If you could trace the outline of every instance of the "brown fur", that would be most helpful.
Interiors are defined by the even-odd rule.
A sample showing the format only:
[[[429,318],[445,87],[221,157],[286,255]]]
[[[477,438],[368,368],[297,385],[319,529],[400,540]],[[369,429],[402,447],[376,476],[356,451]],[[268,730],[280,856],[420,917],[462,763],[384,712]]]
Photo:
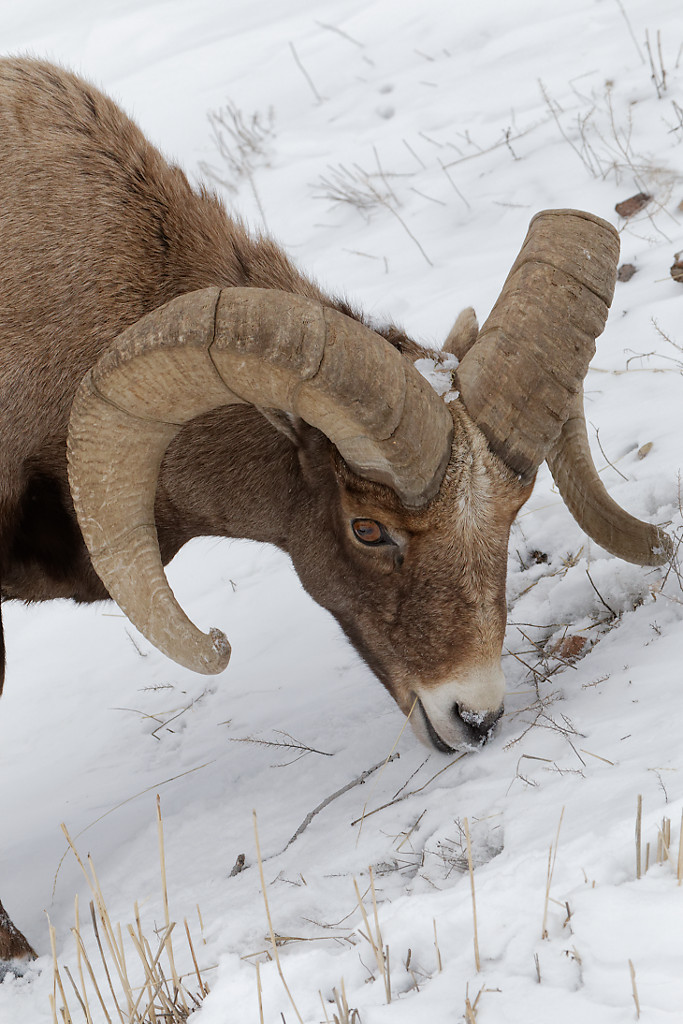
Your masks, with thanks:
[[[176,295],[210,285],[271,287],[312,297],[360,319],[345,303],[329,299],[299,273],[271,240],[249,238],[241,224],[229,218],[216,196],[193,192],[181,170],[169,166],[113,102],[68,72],[40,61],[0,60],[0,133],[5,143],[1,177],[3,220],[0,242],[2,333],[0,337],[0,577],[3,597],[40,600],[64,596],[87,602],[108,596],[92,568],[76,523],[66,478],[65,439],[72,394],[83,375],[123,328]],[[162,558],[167,562],[186,541],[197,535],[247,536],[288,549],[305,587],[336,616],[356,647],[398,699],[397,685],[409,692],[410,677],[421,665],[420,676],[435,682],[446,673],[456,649],[469,659],[490,631],[488,616],[454,614],[454,609],[481,608],[481,592],[494,591],[499,606],[503,599],[507,529],[521,498],[519,489],[483,451],[494,493],[493,514],[480,502],[483,552],[473,561],[477,519],[459,514],[458,501],[471,490],[471,469],[450,470],[457,477],[425,511],[407,513],[391,491],[351,476],[322,434],[298,423],[296,445],[251,408],[219,410],[190,423],[171,445],[161,470],[157,498],[157,518]],[[386,566],[387,552],[361,548],[348,533],[352,514],[378,517],[406,537],[403,564]],[[457,405],[456,461],[472,462],[471,446],[463,433],[464,412]],[[392,326],[380,332],[411,358],[423,351]]]
[[[0,962],[12,960],[31,960],[36,958],[36,954],[24,936],[11,921],[0,901]]]
[[[93,569],[76,522],[66,475],[66,433],[72,398],[81,378],[124,328],[175,296],[212,285],[267,287],[306,295],[360,319],[345,303],[328,298],[298,272],[272,240],[250,237],[210,193],[192,191],[182,171],[167,164],[128,118],[100,92],[64,70],[30,59],[0,60],[0,137],[4,141],[0,178],[0,580],[2,598],[100,600],[108,595]],[[458,402],[451,404],[456,429],[451,461],[439,495],[423,510],[407,510],[391,490],[353,476],[325,436],[300,421],[281,431],[251,407],[220,409],[189,423],[171,443],[161,468],[156,501],[158,536],[165,563],[194,535],[250,537],[288,550],[305,589],[335,616],[354,645],[407,714],[414,702],[414,686],[436,687],[460,668],[500,658],[505,612],[506,549],[510,524],[528,492],[490,451]],[[355,517],[379,519],[385,525],[394,543],[374,549],[362,545],[352,535],[349,522]],[[409,359],[425,352],[392,326],[379,331]]]

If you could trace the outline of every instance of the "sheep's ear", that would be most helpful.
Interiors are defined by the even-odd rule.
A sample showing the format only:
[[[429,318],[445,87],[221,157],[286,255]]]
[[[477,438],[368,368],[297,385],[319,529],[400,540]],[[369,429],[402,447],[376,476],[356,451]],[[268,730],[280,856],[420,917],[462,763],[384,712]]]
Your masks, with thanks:
[[[455,355],[459,360],[463,359],[478,337],[479,326],[475,312],[472,307],[468,307],[459,314],[444,343],[442,351]]]
[[[301,421],[296,417],[279,409],[258,407],[258,410],[270,424],[282,434],[287,437],[294,446],[298,448],[300,444],[299,428]]]

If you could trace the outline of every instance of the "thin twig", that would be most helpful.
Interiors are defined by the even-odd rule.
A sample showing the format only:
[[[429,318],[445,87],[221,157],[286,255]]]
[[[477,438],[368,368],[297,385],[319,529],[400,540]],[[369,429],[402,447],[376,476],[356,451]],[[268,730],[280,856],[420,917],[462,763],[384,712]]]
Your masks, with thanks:
[[[478,158],[494,151],[504,146],[507,146],[510,141],[515,141],[525,136],[547,122],[548,118],[544,118],[525,129],[521,130],[515,135],[508,138],[504,138],[485,148],[478,147],[478,152],[461,156],[454,160],[448,162],[444,166],[448,168],[467,161]],[[427,140],[438,146],[440,145],[431,139],[422,132],[418,133]],[[472,140],[468,140],[472,145],[476,145]]]
[[[299,750],[305,753],[311,752],[324,756],[333,757],[332,753],[322,751],[299,742],[289,734],[280,730],[275,730],[281,732],[282,736],[287,736],[291,742],[283,741],[270,741],[251,736],[245,737],[230,737],[231,742],[251,743],[258,746],[281,748],[292,750]]]
[[[363,50],[364,44],[336,26],[316,20],[316,23],[322,28],[336,33]]]
[[[424,785],[384,804],[366,813],[359,818],[351,822],[352,828],[364,819],[373,815],[385,809],[420,793],[440,775],[468,755],[465,751],[432,776]]]
[[[618,617],[616,612],[614,610],[604,599],[598,590],[590,575],[589,571],[586,567],[586,574],[590,582],[598,597],[603,605],[611,614],[614,618]]]
[[[418,698],[416,696],[399,732],[386,758],[385,764],[388,764],[391,757],[398,746],[402,736],[411,720],[417,704]],[[374,783],[369,795],[364,802],[362,813],[359,820],[360,824],[355,845],[358,845],[361,836],[367,809],[370,798],[384,771],[384,766]]]
[[[599,435],[599,429],[595,427],[591,424],[595,432],[596,440],[600,450],[604,458],[608,465],[618,473],[624,480],[628,482],[628,477],[623,474],[609,459],[606,454],[600,440]]]
[[[382,167],[376,146],[373,146],[373,151],[379,175],[385,186],[388,192],[391,196],[396,204],[399,205],[398,199],[390,184]]]
[[[447,166],[439,159],[439,163],[445,175],[453,189],[467,208],[471,210],[471,206],[463,194],[457,186],[449,173]]]
[[[78,839],[89,830],[108,816],[139,797],[158,789],[178,779],[207,767],[214,763],[216,759],[210,760],[162,781],[154,784],[134,794],[110,808],[83,828],[75,835],[74,840]],[[59,874],[63,863],[69,852],[68,846],[59,862],[53,881],[52,895],[54,899]],[[71,839],[67,836],[68,842],[73,850]],[[66,826],[62,825],[63,831]]]
[[[388,211],[394,215],[421,253],[427,263],[432,268],[434,265],[422,246],[398,212],[394,208],[386,199],[380,198],[380,202]]]
[[[368,777],[388,763],[399,758],[401,756],[397,753],[381,761],[363,772],[356,778],[327,797],[309,813],[287,843],[282,852],[284,852],[303,832],[308,827],[315,816],[333,801],[355,787],[364,783]],[[357,822],[352,823],[354,826]]]
[[[615,0],[618,6],[626,23],[628,30],[642,63],[645,64],[646,62],[633,30],[631,23],[625,10],[622,3],[622,0]]]
[[[421,166],[422,168],[426,170],[426,166],[425,164],[416,152],[410,145],[404,137],[403,142],[408,150],[415,159]]]
[[[293,43],[289,40],[289,46],[295,61],[309,85],[317,101],[321,104],[324,100],[324,97],[319,93],[311,77],[303,65],[300,59]]]

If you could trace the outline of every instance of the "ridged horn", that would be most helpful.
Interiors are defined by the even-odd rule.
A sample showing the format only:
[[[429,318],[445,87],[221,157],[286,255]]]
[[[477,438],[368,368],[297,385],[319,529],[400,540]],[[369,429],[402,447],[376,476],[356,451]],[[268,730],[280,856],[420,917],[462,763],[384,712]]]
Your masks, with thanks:
[[[547,456],[547,462],[564,502],[584,532],[604,549],[626,561],[642,565],[661,565],[669,560],[673,551],[672,540],[662,529],[633,517],[619,506],[608,494],[595,468],[589,446],[581,391],[573,401],[572,408],[555,446]]]
[[[469,414],[484,433],[493,451],[525,482],[529,482],[559,436],[595,351],[595,339],[603,330],[614,290],[620,238],[611,224],[590,214],[571,210],[552,210],[539,213],[531,222],[528,234],[494,307],[476,341],[463,358],[458,369],[460,392]]]
[[[674,546],[665,531],[631,516],[610,498],[594,466],[588,442],[583,405],[583,380],[595,348],[595,338],[602,332],[614,291],[620,238],[611,224],[590,214],[571,210],[550,210],[534,216],[523,245],[492,312],[475,341],[462,358],[458,371],[461,394],[469,413],[486,436],[492,450],[526,482],[531,480],[541,462],[546,459],[564,502],[583,530],[599,545],[624,560],[645,565],[659,565],[669,560]]]
[[[218,629],[205,635],[185,616],[168,585],[160,556],[154,518],[154,501],[159,470],[167,445],[186,421],[218,407],[240,402],[291,413],[324,432],[354,472],[392,487],[406,505],[418,507],[438,491],[450,454],[453,425],[446,406],[412,366],[388,342],[359,323],[312,300],[271,290],[211,288],[180,296],[146,316],[126,330],[86,376],[73,402],[68,441],[69,479],[79,523],[94,566],[112,597],[147,639],[174,660],[198,672],[215,673],[227,666],[231,646]]]

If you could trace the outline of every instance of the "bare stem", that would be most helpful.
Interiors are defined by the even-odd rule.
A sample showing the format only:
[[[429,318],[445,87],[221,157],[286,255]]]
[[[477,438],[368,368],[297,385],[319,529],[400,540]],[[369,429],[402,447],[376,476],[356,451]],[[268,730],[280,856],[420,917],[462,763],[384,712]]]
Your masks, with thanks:
[[[477,914],[474,876],[469,825],[467,816],[464,819],[464,826],[467,849],[468,864],[471,888],[471,892],[473,915],[473,937],[475,964],[477,972],[480,972],[481,968],[478,939]]]

